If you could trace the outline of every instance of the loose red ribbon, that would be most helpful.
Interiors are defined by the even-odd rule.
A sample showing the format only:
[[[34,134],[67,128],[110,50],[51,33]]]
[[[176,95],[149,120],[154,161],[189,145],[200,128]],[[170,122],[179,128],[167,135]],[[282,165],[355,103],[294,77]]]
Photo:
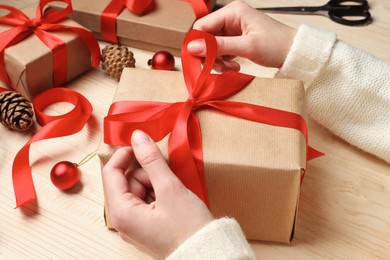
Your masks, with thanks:
[[[143,15],[149,12],[154,8],[154,4],[153,0],[111,0],[107,7],[103,11],[101,15],[101,33],[104,40],[108,42],[114,43],[118,43],[116,35],[116,20],[118,15],[126,8],[134,13],[138,15]],[[209,13],[209,0],[190,0],[197,19],[201,18]]]
[[[33,102],[34,109],[38,123],[43,126],[26,144],[18,153],[14,159],[12,173],[17,208],[37,198],[33,182],[30,164],[29,163],[29,149],[31,144],[41,140],[65,136],[74,134],[80,131],[84,126],[86,124],[92,113],[92,106],[86,98],[80,94],[72,90],[65,88],[52,88],[38,95]],[[67,102],[73,104],[74,108],[69,112],[63,115],[55,116],[48,115],[43,112],[46,107],[57,102]]]
[[[4,55],[5,49],[18,43],[32,34],[34,34],[53,52],[54,86],[59,86],[67,81],[67,50],[66,45],[63,41],[51,34],[51,32],[68,32],[75,33],[83,39],[90,51],[92,58],[92,66],[97,67],[100,61],[100,49],[98,44],[91,32],[83,28],[65,25],[57,23],[66,19],[68,15],[72,13],[71,0],[41,0],[37,8],[36,17],[31,19],[21,11],[13,7],[5,5],[0,5],[0,10],[4,8],[6,12],[10,12],[6,16],[0,17],[0,24],[14,26],[10,29],[0,33],[0,79],[10,86],[10,82],[5,68]],[[54,1],[59,1],[68,4],[66,8],[61,11],[51,10],[44,12],[44,8],[48,3]]]
[[[220,75],[210,74],[217,55],[217,44],[214,36],[200,31],[192,30],[187,35],[182,46],[182,57],[183,73],[189,96],[186,101],[173,103],[138,101],[121,101],[113,103],[110,108],[107,116],[104,120],[104,140],[106,144],[121,146],[130,145],[130,136],[134,130],[140,129],[148,133],[155,141],[159,141],[171,132],[168,143],[168,154],[171,168],[184,184],[197,195],[208,205],[208,199],[205,181],[200,125],[195,112],[198,108],[211,107],[233,116],[261,123],[294,129],[300,131],[308,142],[308,132],[305,120],[301,115],[286,111],[250,104],[224,100],[244,89],[255,77],[236,72],[228,71]],[[207,47],[206,58],[202,68],[200,58],[192,56],[187,49],[187,44],[194,39],[204,39]],[[307,146],[307,159],[311,159],[319,155],[312,149]]]

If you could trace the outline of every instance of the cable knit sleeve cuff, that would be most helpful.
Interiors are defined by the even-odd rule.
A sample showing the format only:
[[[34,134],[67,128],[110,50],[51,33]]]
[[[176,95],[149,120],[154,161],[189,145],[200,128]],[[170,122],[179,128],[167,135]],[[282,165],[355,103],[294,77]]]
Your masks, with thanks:
[[[282,67],[275,76],[281,78],[290,78],[302,80],[304,83],[306,89],[318,75],[329,58],[331,54],[333,46],[336,40],[336,34],[327,32],[307,25],[301,25],[298,29],[297,33],[290,50]]]
[[[171,255],[167,257],[168,260],[185,259],[243,259],[256,259],[256,258],[250,246],[245,238],[241,229],[237,222],[233,219],[227,218],[222,218],[213,221],[194,234],[175,250]]]

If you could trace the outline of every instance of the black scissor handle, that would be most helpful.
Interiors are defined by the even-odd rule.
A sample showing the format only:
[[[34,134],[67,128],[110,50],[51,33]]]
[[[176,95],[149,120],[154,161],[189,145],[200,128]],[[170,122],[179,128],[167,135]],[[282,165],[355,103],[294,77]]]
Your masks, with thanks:
[[[368,1],[366,0],[331,0],[326,4],[328,5],[332,8],[339,7],[351,7],[355,9],[355,8],[361,10],[368,10],[369,8]],[[349,3],[356,3],[355,5]]]
[[[349,12],[341,11],[329,11],[329,18],[335,22],[345,25],[354,26],[362,25],[366,25],[372,22],[372,18],[370,13],[367,10],[364,10],[354,13],[350,11]],[[363,17],[360,19],[346,19],[347,16],[352,17],[350,16]]]
[[[327,5],[330,7],[328,13],[330,19],[338,23],[351,26],[364,25],[368,24],[373,20],[369,11],[368,12],[369,6],[367,0],[330,0]],[[342,3],[357,3],[357,5],[345,5]],[[349,19],[344,17],[360,17],[360,19]]]

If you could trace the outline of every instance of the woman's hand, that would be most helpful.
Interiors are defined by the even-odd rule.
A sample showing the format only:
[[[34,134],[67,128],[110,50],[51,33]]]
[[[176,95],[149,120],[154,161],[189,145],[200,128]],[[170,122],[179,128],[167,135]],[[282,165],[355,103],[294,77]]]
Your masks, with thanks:
[[[198,197],[188,190],[170,169],[157,146],[150,137],[143,132],[136,130],[132,136],[132,147],[119,148],[103,168],[103,179],[110,217],[113,226],[119,233],[123,239],[146,249],[151,254],[157,257],[163,257],[168,255],[194,233],[213,220],[213,216],[205,205]],[[136,158],[141,167],[134,167]]]
[[[237,56],[243,57],[263,66],[280,68],[283,64],[286,57],[289,51],[296,33],[296,30],[275,20],[261,12],[240,1],[235,1],[216,11],[194,22],[193,29],[207,32],[216,36],[218,47],[218,54],[221,58],[216,63],[214,69],[218,71],[230,70],[234,70],[238,71],[240,68],[239,64],[232,60]],[[187,47],[189,52],[194,55],[204,57],[205,53],[205,43],[201,40],[196,40],[189,43]]]

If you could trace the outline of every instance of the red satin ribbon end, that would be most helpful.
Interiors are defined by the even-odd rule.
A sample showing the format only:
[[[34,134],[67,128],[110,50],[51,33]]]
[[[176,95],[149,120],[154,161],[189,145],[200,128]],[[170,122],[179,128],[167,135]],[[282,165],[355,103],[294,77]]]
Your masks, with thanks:
[[[31,194],[26,194],[20,193],[16,199],[16,205],[15,209],[18,208],[22,207],[36,200],[36,195],[34,190],[34,192],[31,196]]]
[[[312,160],[322,156],[326,154],[309,146],[308,149],[308,156],[307,161]]]

